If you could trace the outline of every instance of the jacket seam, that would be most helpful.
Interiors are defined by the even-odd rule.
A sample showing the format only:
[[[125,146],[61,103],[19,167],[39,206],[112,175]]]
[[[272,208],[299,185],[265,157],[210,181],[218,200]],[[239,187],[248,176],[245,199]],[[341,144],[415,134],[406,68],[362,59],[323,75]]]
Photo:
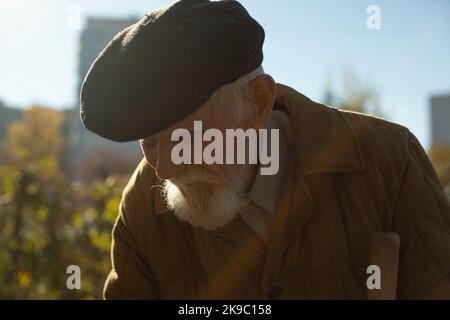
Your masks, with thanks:
[[[392,212],[389,223],[389,231],[392,231],[393,227],[392,225],[395,217],[397,213],[399,204],[399,199],[403,190],[408,171],[410,167],[411,155],[411,150],[410,146],[411,138],[411,134],[408,130],[408,147],[407,158],[405,167],[404,171],[402,175],[401,181],[394,204]]]

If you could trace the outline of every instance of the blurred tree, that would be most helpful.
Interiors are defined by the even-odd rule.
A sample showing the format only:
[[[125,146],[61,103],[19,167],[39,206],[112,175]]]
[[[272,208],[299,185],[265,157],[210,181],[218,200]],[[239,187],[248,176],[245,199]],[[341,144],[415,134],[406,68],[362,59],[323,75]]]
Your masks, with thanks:
[[[62,149],[63,143],[63,138],[59,131],[64,119],[61,113],[51,109],[35,105],[25,110],[21,120],[13,122],[7,127],[7,144],[12,156],[20,160],[38,160],[47,157],[57,157]]]
[[[81,182],[90,183],[97,180],[104,180],[113,175],[127,175],[134,170],[139,162],[139,158],[127,154],[123,154],[106,146],[99,146],[87,154],[79,170]]]
[[[60,113],[49,109],[35,106],[24,111],[22,119],[9,125],[7,135],[8,161],[0,166],[0,298],[13,299],[89,299],[100,298],[104,281],[110,269],[110,233],[115,219],[123,188],[129,176],[119,177],[109,176],[105,179],[88,185],[83,185],[71,182],[60,170],[58,155],[64,142],[60,127],[63,119]],[[66,268],[73,263],[81,268],[81,290],[69,290],[66,286],[67,275]]]
[[[338,89],[336,89],[331,79],[328,79],[324,95],[324,100],[325,104],[346,110],[374,115],[374,116],[383,117],[380,105],[380,94],[374,87],[366,83],[350,69],[345,70],[339,82]]]

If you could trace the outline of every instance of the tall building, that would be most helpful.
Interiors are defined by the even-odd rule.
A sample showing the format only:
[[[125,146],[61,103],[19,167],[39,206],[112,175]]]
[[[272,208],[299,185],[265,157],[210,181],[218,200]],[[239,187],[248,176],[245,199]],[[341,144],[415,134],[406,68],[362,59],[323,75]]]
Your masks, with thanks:
[[[83,173],[83,167],[87,162],[88,159],[92,160],[93,158],[100,159],[103,153],[105,164],[109,162],[131,163],[129,165],[136,165],[141,156],[140,150],[137,142],[121,143],[116,143],[95,135],[89,131],[82,125],[79,114],[79,98],[77,104],[71,117],[68,141],[69,148],[71,151],[67,153],[68,157],[66,162],[70,164],[67,171],[77,180]],[[78,72],[77,97],[79,97],[81,87],[84,79],[92,63],[101,51],[117,33],[132,24],[137,23],[138,18],[120,19],[111,19],[89,18],[81,34],[80,41],[80,47],[78,59]],[[105,176],[109,173],[105,171]]]
[[[431,122],[432,140],[432,144],[445,144],[450,145],[450,94],[446,95],[436,96],[431,97]]]

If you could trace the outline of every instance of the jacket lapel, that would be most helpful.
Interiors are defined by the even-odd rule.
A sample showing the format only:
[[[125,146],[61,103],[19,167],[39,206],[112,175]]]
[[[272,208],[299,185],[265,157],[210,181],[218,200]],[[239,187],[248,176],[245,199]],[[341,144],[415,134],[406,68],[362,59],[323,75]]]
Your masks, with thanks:
[[[272,285],[276,276],[280,271],[280,258],[283,253],[291,242],[294,236],[299,233],[313,212],[314,206],[314,202],[307,185],[297,172],[295,161],[292,157],[285,178],[285,183],[279,199],[276,213],[271,217],[268,242],[265,262],[263,272],[263,280],[262,284],[263,290],[267,291],[270,285]]]

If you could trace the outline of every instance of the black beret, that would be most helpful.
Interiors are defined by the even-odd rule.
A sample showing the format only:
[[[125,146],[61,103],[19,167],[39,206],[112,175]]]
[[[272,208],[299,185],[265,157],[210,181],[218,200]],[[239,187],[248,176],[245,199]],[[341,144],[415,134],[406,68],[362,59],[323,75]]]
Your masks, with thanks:
[[[181,0],[163,9],[147,14],[140,21],[117,34],[98,56],[92,65],[82,85],[80,101],[80,114],[85,127],[99,135],[115,141],[129,141],[148,137],[178,122],[202,106],[215,91],[224,85],[230,83],[261,66],[263,58],[262,47],[264,40],[264,30],[248,13],[242,5],[235,1]]]

